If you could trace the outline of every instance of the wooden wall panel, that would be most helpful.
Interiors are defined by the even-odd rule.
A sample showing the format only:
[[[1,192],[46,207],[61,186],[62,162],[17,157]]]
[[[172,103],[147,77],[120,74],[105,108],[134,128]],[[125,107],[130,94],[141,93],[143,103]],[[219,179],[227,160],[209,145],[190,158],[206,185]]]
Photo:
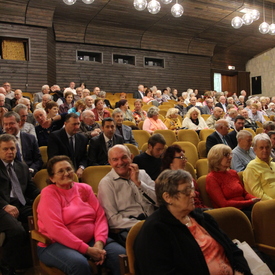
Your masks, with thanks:
[[[54,33],[52,28],[48,28],[47,31],[47,79],[49,84],[51,85],[56,83],[56,45],[55,40]]]
[[[177,88],[180,92],[186,91],[187,88],[197,88],[201,91],[206,89],[210,89],[210,58],[207,57],[150,51],[120,48],[57,42],[56,47],[57,83],[63,87],[68,87],[69,82],[73,81],[77,84],[82,81],[86,82],[89,89],[98,86],[107,92],[132,92],[136,90],[137,86],[141,83],[150,87],[155,85],[160,89],[169,86],[173,88]],[[76,61],[76,50],[102,52],[103,54],[103,63]],[[112,54],[132,55],[136,57],[136,65],[116,64],[112,64]],[[165,68],[143,67],[144,57],[165,58]]]

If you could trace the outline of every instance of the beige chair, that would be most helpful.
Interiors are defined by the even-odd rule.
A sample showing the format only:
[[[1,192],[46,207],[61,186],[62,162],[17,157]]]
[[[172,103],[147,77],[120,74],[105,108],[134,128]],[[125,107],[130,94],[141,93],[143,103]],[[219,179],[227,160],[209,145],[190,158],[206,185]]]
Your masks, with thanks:
[[[133,145],[134,144],[130,144],[126,143],[128,144],[123,144],[128,147],[131,153],[132,154],[134,155],[132,156],[136,156],[140,154],[140,152],[137,146]]]
[[[39,148],[41,155],[43,163],[43,168],[46,168],[48,160],[47,147],[48,146],[40,146]]]
[[[199,136],[201,141],[205,140],[206,142],[207,137],[214,132],[216,131],[213,129],[203,129],[201,130],[200,131]]]
[[[150,138],[150,134],[147,131],[143,130],[133,130],[132,132],[135,140],[138,144],[138,148],[141,149],[141,148],[145,142],[146,143],[147,143],[149,138]]]
[[[161,109],[159,112],[159,114],[163,116],[165,119],[167,111],[168,110],[165,110]]]
[[[264,132],[264,129],[262,128],[257,128],[256,131],[256,135]],[[246,127],[245,130],[247,129]]]
[[[189,129],[183,129],[178,131],[178,141],[188,141],[192,143],[197,147],[198,144],[200,140],[198,135],[196,131]]]
[[[256,134],[254,130],[250,128],[244,128],[244,130],[248,131],[252,134],[252,138],[254,138]]]
[[[173,144],[175,141],[176,143],[176,136],[174,132],[175,131],[169,130],[156,130],[155,129],[154,134],[159,133],[157,134],[161,134],[163,135],[167,145],[169,146]]]
[[[185,170],[191,174],[192,178],[196,180],[197,179],[196,172],[193,166],[190,162],[186,162],[185,169]]]
[[[49,178],[48,175],[47,169],[41,169],[41,170],[37,172],[33,178],[33,182],[34,182],[38,189],[42,190],[43,188],[47,186],[46,180]],[[79,181],[77,176],[74,172],[74,179],[72,179],[76,182],[78,182]]]
[[[141,130],[143,130],[143,127],[144,121],[140,121],[138,124],[138,128]]]
[[[208,173],[208,159],[204,158],[206,159],[198,159],[196,163],[196,167],[197,177],[199,178],[204,175],[207,175]]]
[[[210,116],[210,114],[201,114],[201,117],[206,121]]]
[[[122,123],[125,125],[130,126],[128,127],[135,126],[137,125],[133,122],[131,121],[123,121]]]
[[[197,146],[198,154],[200,159],[207,158],[206,145],[206,141],[204,140],[205,141],[200,141]]]
[[[206,191],[206,175],[205,175],[198,178],[197,183],[198,187],[202,200],[204,204],[205,205],[211,208],[213,208],[212,202],[211,201],[209,197],[207,192]]]
[[[179,145],[184,151],[185,149],[185,155],[190,163],[192,164],[195,169],[196,169],[196,163],[198,159],[198,154],[196,146],[192,143],[187,141],[180,141],[172,143]]]

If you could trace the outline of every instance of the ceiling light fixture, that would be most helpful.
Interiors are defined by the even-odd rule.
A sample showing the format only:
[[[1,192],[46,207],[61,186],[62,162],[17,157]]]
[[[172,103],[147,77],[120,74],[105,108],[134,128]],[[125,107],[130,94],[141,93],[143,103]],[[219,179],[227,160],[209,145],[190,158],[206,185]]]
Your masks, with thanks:
[[[266,21],[265,23],[265,13],[264,0],[263,1],[263,21],[260,25],[259,27],[259,31],[263,34],[267,34],[269,31],[270,26],[269,25]]]
[[[270,24],[269,29],[269,34],[271,35],[275,35],[275,27],[273,15],[273,2],[272,4],[272,24]]]

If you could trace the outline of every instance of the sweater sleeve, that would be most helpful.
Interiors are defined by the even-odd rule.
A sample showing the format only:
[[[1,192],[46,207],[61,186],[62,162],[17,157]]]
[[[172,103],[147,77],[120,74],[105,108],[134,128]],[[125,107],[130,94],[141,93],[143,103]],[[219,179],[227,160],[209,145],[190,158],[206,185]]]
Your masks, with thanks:
[[[84,242],[71,233],[65,225],[62,218],[62,211],[61,200],[60,196],[53,190],[49,188],[44,188],[41,194],[41,198],[39,203],[37,213],[38,211],[38,224],[40,228],[42,224],[45,231],[40,233],[44,234],[54,241],[64,245],[68,247],[78,251],[83,254],[85,254],[89,246]]]
[[[149,119],[145,119],[144,123],[143,124],[143,130],[145,130],[151,134],[152,133],[154,132],[150,129],[151,127],[151,123]]]

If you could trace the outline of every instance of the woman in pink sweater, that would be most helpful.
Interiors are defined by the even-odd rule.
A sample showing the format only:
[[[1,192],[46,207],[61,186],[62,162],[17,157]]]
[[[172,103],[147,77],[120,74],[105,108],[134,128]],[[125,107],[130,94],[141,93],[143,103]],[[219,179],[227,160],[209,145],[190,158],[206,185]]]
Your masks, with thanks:
[[[100,205],[91,188],[88,184],[73,182],[74,170],[70,159],[66,156],[56,156],[49,160],[47,169],[49,175],[48,186],[41,191],[41,198],[37,210],[39,231],[46,236],[53,242],[49,245],[38,243],[38,255],[40,260],[46,265],[56,267],[67,274],[91,274],[90,267],[87,259],[92,259],[97,264],[104,264],[111,269],[112,274],[120,274],[119,266],[118,255],[125,253],[125,249],[114,241],[108,238],[108,225],[103,208]]]
[[[236,171],[231,169],[230,168],[231,161],[232,157],[232,151],[230,147],[226,145],[222,144],[217,144],[211,148],[208,154],[208,158],[209,168],[210,173],[207,175],[206,182],[206,190],[215,208],[226,207],[235,207],[241,210],[250,218],[253,205],[261,199],[256,198],[248,193],[247,193],[242,184]]]

